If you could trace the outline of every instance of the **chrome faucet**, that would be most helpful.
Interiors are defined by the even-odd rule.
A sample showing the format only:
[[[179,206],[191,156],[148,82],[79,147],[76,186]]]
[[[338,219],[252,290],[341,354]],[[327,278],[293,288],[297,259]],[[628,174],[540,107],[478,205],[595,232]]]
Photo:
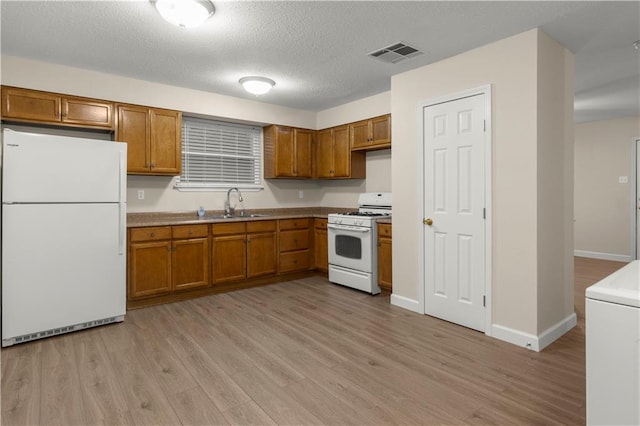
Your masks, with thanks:
[[[231,208],[230,201],[230,195],[233,190],[235,190],[238,194],[238,201],[240,202],[244,201],[241,193],[237,187],[233,187],[228,190],[225,205],[225,216],[233,216],[235,212],[235,206]]]

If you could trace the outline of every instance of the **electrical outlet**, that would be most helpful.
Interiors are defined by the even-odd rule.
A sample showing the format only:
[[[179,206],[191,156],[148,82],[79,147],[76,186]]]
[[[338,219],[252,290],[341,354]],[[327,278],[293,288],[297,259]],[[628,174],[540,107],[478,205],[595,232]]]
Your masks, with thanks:
[[[138,200],[144,200],[145,196],[144,190],[138,190],[137,192],[137,196]]]
[[[299,190],[298,197],[299,195],[299,199],[303,199],[304,195],[304,194],[303,190]]]
[[[620,184],[624,184],[628,183],[628,176],[619,176],[619,182]]]

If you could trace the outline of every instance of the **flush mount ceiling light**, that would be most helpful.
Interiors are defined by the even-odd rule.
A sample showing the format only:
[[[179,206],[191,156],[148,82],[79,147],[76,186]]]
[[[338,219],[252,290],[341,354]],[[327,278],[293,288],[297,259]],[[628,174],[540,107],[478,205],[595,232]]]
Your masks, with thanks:
[[[634,41],[633,46],[636,51],[640,51],[640,40],[639,40],[635,42]]]
[[[205,22],[215,11],[213,3],[209,0],[151,0],[162,17],[168,22],[176,26],[188,28],[195,27]]]
[[[255,95],[260,95],[265,94],[270,91],[275,84],[273,80],[263,77],[253,76],[248,77],[244,77],[239,80],[239,82],[244,88],[248,92]]]

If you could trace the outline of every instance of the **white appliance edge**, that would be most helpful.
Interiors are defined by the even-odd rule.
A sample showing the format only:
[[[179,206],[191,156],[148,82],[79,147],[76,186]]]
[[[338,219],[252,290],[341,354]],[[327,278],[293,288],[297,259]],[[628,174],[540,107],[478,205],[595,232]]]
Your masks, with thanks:
[[[123,321],[126,310],[126,144],[115,142],[15,132],[5,128],[2,143],[2,346],[116,321]]]

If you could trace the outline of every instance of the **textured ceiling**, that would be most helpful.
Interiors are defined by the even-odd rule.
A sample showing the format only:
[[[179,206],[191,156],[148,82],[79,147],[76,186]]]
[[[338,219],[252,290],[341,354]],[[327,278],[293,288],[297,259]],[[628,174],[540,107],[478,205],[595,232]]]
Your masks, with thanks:
[[[190,29],[177,28],[163,21],[149,1],[4,1],[0,1],[2,53],[243,98],[255,98],[242,90],[237,79],[247,75],[267,76],[277,82],[275,90],[257,99],[264,102],[314,111],[318,111],[389,90],[391,76],[539,26],[576,54],[576,121],[582,121],[640,114],[640,55],[631,45],[640,38],[640,2],[550,2],[353,1],[349,2],[313,1],[215,1],[216,14],[201,27]],[[366,54],[401,40],[421,50],[424,54],[396,64],[384,63],[370,58]]]

